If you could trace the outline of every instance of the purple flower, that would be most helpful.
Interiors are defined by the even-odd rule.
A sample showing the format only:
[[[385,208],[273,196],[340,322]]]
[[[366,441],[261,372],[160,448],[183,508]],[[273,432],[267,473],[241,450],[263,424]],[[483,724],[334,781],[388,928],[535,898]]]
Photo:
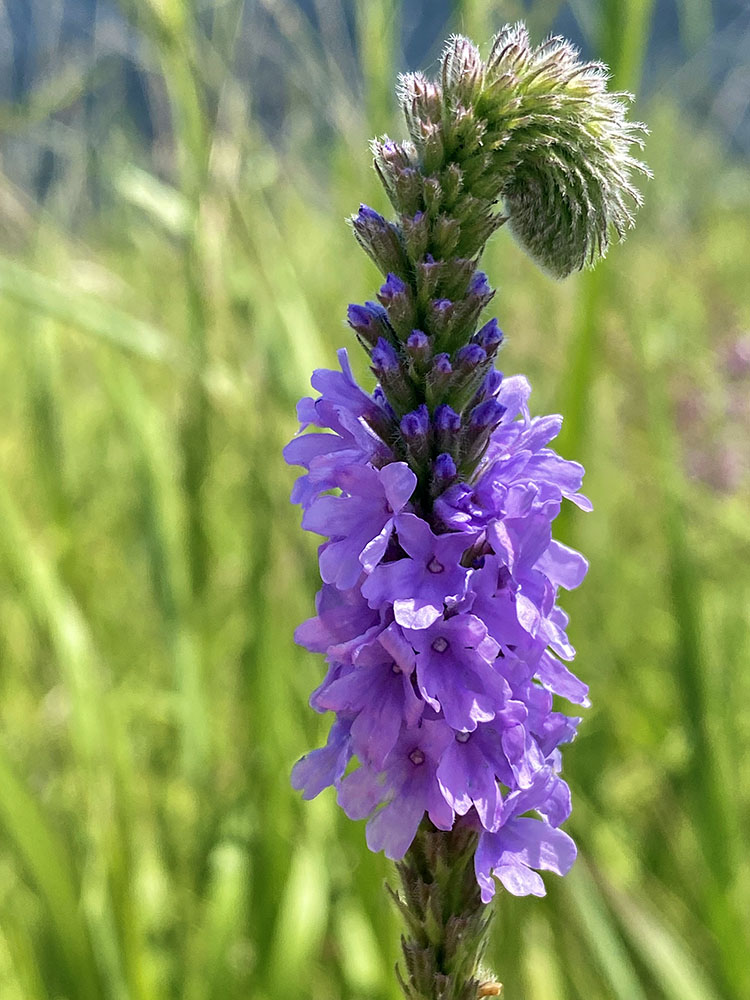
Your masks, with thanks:
[[[610,222],[619,233],[625,214],[622,191],[638,204],[639,194],[625,183],[606,184],[642,129],[619,116],[606,134],[623,148],[602,160],[599,179],[584,178],[600,211],[579,213],[585,198],[562,181],[547,148],[532,151],[545,194],[542,199],[514,173],[512,154],[492,163],[491,147],[523,148],[525,123],[545,104],[571,105],[559,131],[583,163],[586,126],[608,102],[598,69],[582,104],[575,96],[586,71],[563,43],[531,51],[523,24],[502,30],[485,64],[471,41],[455,35],[445,48],[439,84],[416,72],[401,77],[399,91],[410,139],[398,144],[384,137],[373,143],[375,167],[396,216],[390,220],[363,204],[350,221],[356,238],[384,276],[375,301],[349,307],[348,318],[378,383],[369,394],[356,384],[343,351],[340,371],[317,370],[311,382],[320,396],[299,401],[300,434],[285,449],[286,460],[303,468],[291,495],[303,508],[303,527],[322,536],[318,557],[323,584],[313,617],[298,628],[296,641],[325,656],[327,671],[309,701],[315,711],[333,713],[329,741],[294,766],[293,782],[307,798],[332,785],[349,817],[367,820],[367,843],[395,860],[404,857],[423,822],[447,831],[456,823],[476,841],[475,870],[483,901],[495,893],[495,877],[513,894],[544,894],[540,871],[568,872],[576,846],[559,828],[571,811],[570,791],[561,776],[561,746],[574,738],[580,719],[563,714],[556,699],[588,706],[588,688],[569,668],[575,654],[559,595],[580,585],[588,568],[582,555],[553,539],[553,522],[567,500],[588,511],[592,505],[581,492],[583,468],[550,447],[563,421],[559,416],[530,417],[530,383],[521,375],[506,377],[493,366],[504,336],[495,318],[482,317],[495,293],[479,263],[485,244],[502,222],[499,203],[533,255],[562,277],[604,252]],[[442,959],[470,949],[471,919],[457,938],[454,917],[466,907],[440,879],[465,836],[434,838],[429,834],[401,868],[415,935],[404,944],[409,995],[457,992]],[[519,51],[535,81],[532,105],[514,122],[499,123],[495,84],[520,66]],[[424,872],[424,858],[442,858],[434,872]],[[626,173],[647,168],[631,158]]]
[[[380,773],[365,765],[348,775],[339,786],[338,801],[351,819],[370,817],[367,827],[367,843],[371,850],[384,852],[391,860],[398,860],[404,856],[414,837],[425,812],[438,829],[448,830],[453,826],[454,812],[442,794],[436,776],[437,763],[452,738],[451,730],[443,721],[425,721],[419,728],[404,729],[389,757],[384,771]]]
[[[345,592],[330,585],[324,585],[316,597],[316,616],[302,623],[295,632],[295,641],[312,652],[325,653],[357,638],[379,621],[378,611],[370,608],[357,587]]]
[[[419,689],[425,701],[437,712],[441,711],[452,729],[462,732],[474,731],[479,723],[491,721],[510,697],[511,691],[505,679],[492,668],[499,648],[487,634],[486,626],[473,615],[459,614],[447,619],[439,618],[429,628],[405,630],[404,635],[416,652],[416,673]]]
[[[331,728],[326,746],[313,751],[301,758],[292,769],[291,781],[294,788],[302,791],[304,799],[311,799],[317,796],[323,789],[332,785],[338,785],[352,756],[352,750],[349,721],[344,718],[338,718]]]
[[[496,832],[482,832],[475,857],[475,869],[483,902],[489,902],[495,894],[495,885],[492,875],[496,876],[507,890],[517,896],[532,894],[538,896],[545,895],[544,883],[535,869],[552,871],[559,875],[567,875],[576,857],[576,848],[571,836],[541,820],[523,817],[511,820]]]
[[[421,717],[425,704],[415,693],[411,680],[411,667],[395,661],[378,637],[360,648],[354,656],[354,666],[341,676],[324,685],[317,697],[317,704],[324,708],[353,716],[351,727],[351,737],[354,749],[361,760],[380,769],[397,741],[402,725],[414,727]]]
[[[302,432],[312,425],[327,429],[334,433],[300,433],[284,449],[284,458],[290,464],[304,466],[309,472],[297,480],[292,492],[292,501],[306,507],[321,493],[338,486],[338,477],[351,468],[376,461],[380,464],[394,459],[391,450],[371,428],[365,418],[379,412],[376,402],[358,386],[351,371],[346,350],[342,349],[337,353],[343,371],[316,370],[311,383],[323,393],[317,400],[306,397],[298,403],[298,415]]]
[[[415,629],[426,628],[441,616],[446,602],[456,603],[464,594],[470,570],[459,563],[467,545],[466,536],[462,534],[435,535],[426,523],[414,514],[405,513],[397,516],[395,520],[399,544],[408,557],[378,566],[362,585],[362,593],[373,608],[392,603],[396,622],[405,627]]]
[[[502,797],[498,780],[509,786],[512,782],[512,772],[505,760],[502,737],[502,726],[482,725],[473,732],[456,732],[453,742],[442,755],[437,774],[438,780],[444,796],[458,815],[465,815],[473,807],[476,811],[482,826],[489,831],[498,827],[502,803]],[[522,724],[527,714],[523,703],[509,700],[503,710],[503,723]]]
[[[354,466],[342,471],[337,480],[339,487],[347,492],[341,496],[324,496],[314,500],[303,517],[302,528],[330,537],[330,541],[321,547],[320,558],[321,577],[325,583],[331,583],[345,591],[355,586],[363,570],[370,573],[383,557],[394,528],[395,515],[402,511],[412,494],[418,479],[404,462],[390,464],[377,471],[369,466]]]

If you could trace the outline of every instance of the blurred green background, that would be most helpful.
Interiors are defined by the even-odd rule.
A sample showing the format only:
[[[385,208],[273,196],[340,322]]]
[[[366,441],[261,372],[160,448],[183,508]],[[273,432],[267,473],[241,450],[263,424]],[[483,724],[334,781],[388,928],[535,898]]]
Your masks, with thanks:
[[[458,28],[484,41],[506,21],[525,16],[537,40],[560,23],[614,70],[615,85],[639,92],[634,114],[652,129],[645,156],[654,172],[636,231],[597,271],[558,284],[539,272],[501,231],[486,256],[496,311],[508,337],[501,364],[532,378],[534,411],[566,415],[560,451],[585,462],[595,513],[565,512],[558,534],[590,556],[590,577],[565,603],[593,705],[565,759],[580,859],[565,881],[549,878],[546,900],[500,897],[490,959],[511,1000],[748,1000],[750,983],[750,165],[739,127],[747,108],[750,24],[744,2],[720,25],[708,1],[619,0],[531,3],[459,0],[420,23],[411,0],[231,0],[193,5],[175,0],[123,0],[119,7],[79,3],[79,45],[62,38],[75,3],[5,0],[1,57],[14,70],[0,107],[0,853],[0,1000],[283,1000],[394,1000],[398,926],[382,890],[389,864],[365,849],[363,828],[340,815],[331,790],[307,805],[289,788],[289,768],[328,728],[305,704],[324,664],[292,645],[293,626],[311,614],[316,583],[315,538],[303,536],[287,497],[295,475],[280,459],[312,368],[333,366],[336,346],[356,346],[342,321],[347,303],[371,297],[378,278],[342,220],[363,201],[385,209],[365,143],[374,133],[402,134],[392,91],[397,70],[434,66],[443,36]],[[25,14],[34,15],[40,38],[33,73],[21,45]],[[659,23],[668,23],[677,48],[660,48]]]

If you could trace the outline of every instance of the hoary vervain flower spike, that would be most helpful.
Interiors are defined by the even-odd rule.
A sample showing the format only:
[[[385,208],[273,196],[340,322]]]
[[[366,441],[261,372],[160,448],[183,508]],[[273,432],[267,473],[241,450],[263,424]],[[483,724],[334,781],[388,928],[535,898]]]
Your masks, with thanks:
[[[547,447],[561,427],[560,416],[530,418],[526,378],[502,376],[493,363],[504,336],[494,318],[480,326],[480,315],[495,294],[477,263],[488,238],[506,221],[530,256],[558,277],[594,263],[607,249],[611,232],[622,238],[641,199],[630,178],[648,171],[630,152],[645,130],[625,120],[627,95],[608,93],[604,66],[579,63],[575,49],[558,37],[532,49],[525,27],[517,24],[498,33],[485,62],[471,41],[457,35],[447,42],[437,82],[416,73],[400,78],[399,94],[411,139],[399,143],[383,137],[373,143],[376,169],[396,213],[394,222],[363,205],[351,221],[356,238],[385,276],[376,301],[350,306],[348,318],[379,382],[371,394],[357,386],[344,349],[339,352],[341,371],[316,370],[311,381],[320,397],[303,399],[297,408],[301,427],[323,430],[298,435],[285,449],[286,460],[305,468],[291,495],[304,509],[303,528],[322,535],[317,615],[297,628],[296,641],[328,658],[328,674],[310,698],[315,711],[336,713],[326,746],[303,757],[293,769],[292,783],[309,799],[331,785],[350,818],[367,820],[367,844],[396,861],[403,890],[392,894],[404,917],[402,989],[408,1000],[469,1000],[498,994],[500,986],[479,971],[496,879],[513,895],[545,894],[539,869],[565,874],[575,860],[575,844],[559,827],[570,813],[570,791],[560,776],[560,745],[573,739],[579,720],[553,709],[553,694],[585,707],[588,688],[566,667],[575,654],[565,632],[567,617],[556,603],[558,590],[578,587],[588,568],[583,556],[551,538],[551,525],[565,497],[586,511],[591,505],[579,491],[584,470]]]

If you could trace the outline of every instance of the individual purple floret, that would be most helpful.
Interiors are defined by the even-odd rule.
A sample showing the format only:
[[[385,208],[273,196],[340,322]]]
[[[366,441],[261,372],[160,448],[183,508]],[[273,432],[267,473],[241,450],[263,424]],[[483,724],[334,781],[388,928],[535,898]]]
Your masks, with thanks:
[[[339,786],[339,803],[351,819],[369,818],[367,829],[367,843],[372,851],[383,850],[387,857],[397,860],[403,857],[412,842],[425,812],[437,829],[450,830],[454,821],[454,811],[441,792],[436,775],[438,764],[452,738],[451,731],[444,721],[425,721],[418,727],[404,727],[396,745],[388,756],[381,773],[364,764],[345,778]]]
[[[339,675],[328,681],[315,695],[315,707],[332,710],[353,717],[350,733],[352,746],[361,760],[379,770],[383,767],[403,728],[412,729],[418,726],[425,707],[412,683],[413,665],[407,662],[397,663],[388,651],[386,639],[389,629],[358,648],[349,667],[340,670]]]
[[[339,470],[337,482],[343,493],[339,496],[321,496],[311,503],[303,518],[303,528],[329,537],[329,541],[320,547],[320,576],[325,583],[332,583],[344,591],[355,586],[363,570],[370,573],[383,558],[394,529],[396,515],[404,509],[417,484],[417,478],[405,463],[398,462],[377,470],[368,465],[358,465]]]
[[[465,593],[470,570],[459,563],[466,548],[466,535],[459,533],[435,535],[426,522],[413,514],[404,513],[395,518],[399,545],[406,557],[381,564],[363,584],[362,593],[372,607],[392,606],[395,619],[402,626],[414,629],[426,628],[442,616],[446,605],[454,605]]]

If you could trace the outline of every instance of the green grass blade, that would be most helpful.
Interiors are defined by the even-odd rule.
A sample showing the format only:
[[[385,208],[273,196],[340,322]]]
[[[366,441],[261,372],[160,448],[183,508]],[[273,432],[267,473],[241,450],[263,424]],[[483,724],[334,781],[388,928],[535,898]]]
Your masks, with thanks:
[[[527,1000],[566,1000],[567,994],[557,954],[557,945],[548,921],[540,914],[530,914],[525,923],[523,941],[523,954],[524,976],[526,991],[524,995]]]
[[[583,861],[579,859],[567,882],[567,892],[588,947],[604,973],[609,995],[617,1000],[647,1000],[647,996],[625,947],[609,914],[607,906],[595,882]]]
[[[19,303],[62,324],[76,328],[109,342],[127,351],[152,360],[157,360],[178,367],[183,366],[178,349],[160,330],[145,322],[135,319],[127,313],[89,295],[75,291],[57,281],[48,278],[8,258],[0,258],[0,295]]]
[[[210,754],[210,725],[200,642],[200,623],[195,619],[190,596],[184,525],[185,519],[184,500],[175,471],[179,461],[176,441],[171,441],[162,417],[147,400],[135,376],[123,365],[112,365],[109,358],[104,358],[99,370],[108,393],[120,418],[124,422],[137,471],[153,587],[173,661],[175,682],[180,698],[181,739],[185,771],[191,780],[201,784],[207,773]]]
[[[0,745],[0,822],[7,842],[41,896],[50,915],[50,930],[54,938],[56,959],[65,971],[69,987],[75,990],[76,999],[101,1000],[102,983],[94,960],[89,935],[80,904],[80,887],[75,878],[76,868],[64,844],[49,825],[38,803],[15,773],[4,747]]]
[[[612,894],[611,899],[625,933],[639,958],[650,971],[665,1000],[721,1000],[722,994],[713,988],[705,972],[686,948],[670,931],[666,924],[649,911],[645,903],[639,903],[633,895]]]

